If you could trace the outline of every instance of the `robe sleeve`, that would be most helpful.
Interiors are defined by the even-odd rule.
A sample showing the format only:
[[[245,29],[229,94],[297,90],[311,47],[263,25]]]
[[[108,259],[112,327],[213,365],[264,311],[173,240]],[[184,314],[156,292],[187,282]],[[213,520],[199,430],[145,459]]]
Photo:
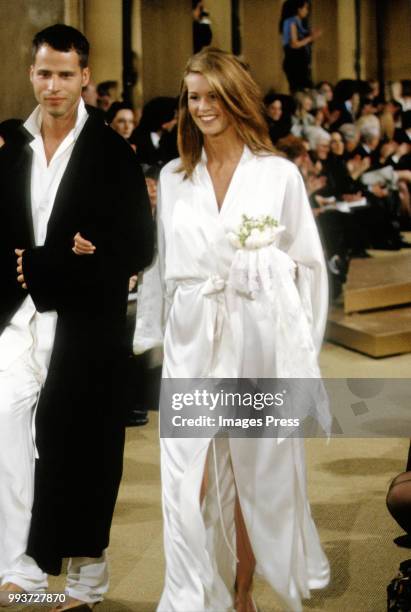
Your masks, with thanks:
[[[293,259],[297,266],[297,285],[305,312],[312,331],[315,347],[318,355],[320,350],[326,326],[328,309],[328,279],[323,250],[302,177],[295,166],[291,166],[286,186],[281,223],[287,228],[280,246]]]
[[[133,353],[139,354],[156,347],[161,347],[163,343],[165,325],[170,304],[166,296],[165,273],[165,238],[161,182],[160,178],[157,189],[156,232],[157,253],[151,266],[144,271],[139,279],[139,284],[137,298],[137,311],[136,324],[133,342]]]
[[[124,163],[122,173],[119,177],[119,185],[115,208],[111,214],[103,213],[98,220],[92,217],[79,229],[84,237],[92,241],[97,246],[94,255],[78,256],[67,245],[53,246],[46,245],[25,250],[23,257],[23,271],[28,289],[38,311],[58,310],[73,300],[93,300],[99,287],[103,283],[108,284],[117,277],[126,279],[149,264],[153,255],[153,226],[149,201],[143,175],[134,158],[131,163]]]

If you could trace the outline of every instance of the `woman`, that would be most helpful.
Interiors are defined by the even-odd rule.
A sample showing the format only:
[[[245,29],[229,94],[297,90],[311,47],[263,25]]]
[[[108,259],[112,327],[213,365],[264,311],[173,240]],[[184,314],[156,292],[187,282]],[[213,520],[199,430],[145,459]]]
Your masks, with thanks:
[[[278,140],[285,137],[290,133],[291,127],[291,116],[285,105],[288,97],[281,94],[277,94],[273,92],[269,92],[264,98],[264,103],[269,130],[269,134],[272,142],[275,145]]]
[[[217,49],[206,49],[189,59],[182,84],[178,127],[180,159],[171,161],[161,172],[158,209],[159,277],[163,279],[168,312],[165,329],[163,379],[317,377],[316,353],[321,343],[327,312],[327,276],[318,235],[299,172],[293,164],[273,154],[257,86],[238,58]],[[310,588],[321,588],[329,582],[329,567],[319,542],[306,497],[303,443],[300,439],[184,438],[161,438],[161,460],[166,568],[165,585],[158,612],[208,612],[223,611],[256,612],[252,597],[252,582],[255,565],[279,595],[286,609],[301,610],[301,597],[308,597]],[[235,237],[243,215],[274,220],[286,227],[279,237],[281,250],[272,245],[252,250],[237,248]],[[235,273],[249,269],[249,259],[266,258],[267,279],[260,278],[264,290],[247,286],[247,279]],[[281,301],[289,290],[297,300],[281,320],[275,318],[276,298]],[[307,313],[303,311],[289,266],[296,267]],[[272,291],[278,279],[288,285],[283,294]],[[285,261],[287,278],[279,270]],[[146,327],[154,326],[150,317]]]
[[[295,101],[296,105],[295,112],[292,116],[291,121],[292,125],[291,132],[294,136],[301,137],[306,137],[307,130],[316,124],[315,116],[311,112],[313,108],[313,99],[308,93],[300,91],[295,94]]]
[[[106,114],[106,119],[109,126],[121,136],[128,141],[132,134],[135,127],[135,121],[134,112],[131,106],[123,102],[113,102]]]
[[[306,23],[310,8],[308,0],[286,0],[283,5],[279,28],[283,41],[284,55],[283,68],[289,83],[290,92],[293,93],[298,90],[312,87],[311,70],[311,46],[314,41],[322,35],[321,30],[317,29],[310,32]]]
[[[176,115],[177,99],[170,97],[156,97],[151,100],[144,106],[141,118],[139,124],[133,133],[130,140],[136,147],[137,158],[139,163],[150,166],[155,165],[163,165],[178,156],[176,141]]]

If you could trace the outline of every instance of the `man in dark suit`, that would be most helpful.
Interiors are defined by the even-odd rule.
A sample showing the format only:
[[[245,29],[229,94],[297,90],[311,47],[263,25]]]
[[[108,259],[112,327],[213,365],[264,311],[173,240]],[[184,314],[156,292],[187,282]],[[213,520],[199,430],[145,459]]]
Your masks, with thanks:
[[[124,438],[124,415],[122,409],[123,375],[127,353],[125,338],[128,278],[149,264],[153,254],[153,232],[151,214],[144,179],[131,147],[111,129],[87,114],[80,93],[89,80],[87,39],[71,26],[54,25],[37,34],[33,42],[33,63],[30,76],[38,106],[24,125],[20,137],[7,142],[0,150],[0,449],[0,577],[2,594],[14,590],[37,591],[47,588],[47,573],[60,574],[62,557],[70,557],[67,586],[68,600],[62,609],[88,609],[103,596],[108,587],[105,553],[121,475]],[[80,257],[73,250],[74,235],[87,236],[96,247],[92,255]],[[31,428],[35,412],[35,445]],[[33,501],[33,465],[35,469]]]

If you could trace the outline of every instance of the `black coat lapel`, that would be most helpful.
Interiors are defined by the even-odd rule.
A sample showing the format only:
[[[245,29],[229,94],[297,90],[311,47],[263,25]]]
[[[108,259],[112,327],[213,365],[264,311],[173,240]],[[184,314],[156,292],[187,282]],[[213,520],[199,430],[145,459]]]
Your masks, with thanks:
[[[16,208],[17,222],[22,224],[23,234],[25,238],[24,242],[30,247],[34,247],[35,243],[31,203],[31,174],[33,151],[27,142],[20,150],[16,160],[16,164],[12,167],[12,174],[9,178],[9,184],[13,186],[14,197],[13,198]]]
[[[48,223],[46,241],[49,236],[59,225],[61,221],[70,217],[70,210],[73,210],[74,204],[77,200],[79,196],[85,190],[91,194],[93,190],[93,186],[89,184],[88,175],[88,169],[89,163],[95,156],[95,139],[97,138],[98,130],[101,129],[101,122],[89,116],[73,148],[69,162],[64,173],[57,191],[52,211]]]

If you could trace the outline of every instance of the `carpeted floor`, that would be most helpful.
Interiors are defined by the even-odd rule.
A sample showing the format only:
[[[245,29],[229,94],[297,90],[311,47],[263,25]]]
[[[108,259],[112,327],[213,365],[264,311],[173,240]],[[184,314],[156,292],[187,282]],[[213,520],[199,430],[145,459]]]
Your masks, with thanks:
[[[408,444],[408,440],[388,439],[367,439],[333,440],[328,444],[323,440],[307,440],[307,455],[310,497],[314,516],[332,569],[331,585],[325,590],[314,592],[311,599],[305,602],[305,611],[383,612],[385,608],[385,588],[401,561],[411,555],[407,550],[398,549],[391,541],[400,532],[386,511],[384,502],[387,486],[392,477],[403,469]],[[149,427],[128,430],[124,478],[114,520],[110,550],[111,572],[111,587],[108,599],[97,608],[100,612],[154,612],[161,591],[163,567],[157,432],[157,415],[153,412]],[[256,580],[256,599],[262,612],[277,612],[281,610],[270,588],[261,581]],[[61,578],[50,580],[51,590],[61,590],[64,584]]]
[[[410,556],[407,550],[398,549],[391,541],[400,532],[386,511],[384,502],[387,486],[391,478],[403,469],[409,441],[402,439],[367,439],[333,440],[328,444],[323,440],[307,440],[307,454],[310,496],[313,514],[332,568],[332,582],[326,590],[314,592],[311,600],[305,602],[305,610],[349,612],[382,612],[385,608],[385,587],[395,572],[400,561]],[[125,472],[115,516],[110,550],[111,570],[111,587],[108,599],[98,608],[100,612],[153,612],[161,592],[163,569],[157,430],[157,415],[153,412],[149,427],[128,430],[125,464]],[[281,610],[270,588],[261,581],[256,580],[256,598],[262,612],[277,612]],[[51,591],[63,589],[63,582],[60,578],[50,580]]]

